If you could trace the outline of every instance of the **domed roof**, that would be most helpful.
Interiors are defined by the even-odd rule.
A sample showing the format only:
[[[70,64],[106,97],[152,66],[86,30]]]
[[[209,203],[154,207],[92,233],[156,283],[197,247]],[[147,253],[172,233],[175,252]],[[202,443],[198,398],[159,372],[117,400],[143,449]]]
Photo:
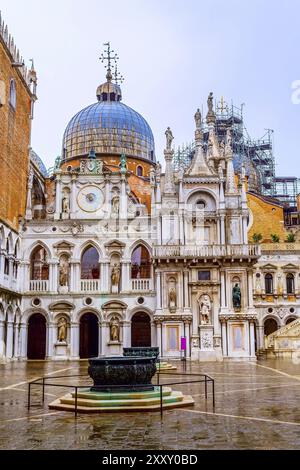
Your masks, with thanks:
[[[108,80],[105,84],[98,86],[97,93],[98,102],[94,103],[80,111],[71,119],[65,131],[63,139],[63,160],[67,160],[71,158],[88,155],[92,148],[96,154],[111,154],[131,156],[145,159],[155,162],[155,150],[153,134],[150,127],[144,118],[140,114],[121,102],[121,90],[119,85],[112,83],[109,75]]]

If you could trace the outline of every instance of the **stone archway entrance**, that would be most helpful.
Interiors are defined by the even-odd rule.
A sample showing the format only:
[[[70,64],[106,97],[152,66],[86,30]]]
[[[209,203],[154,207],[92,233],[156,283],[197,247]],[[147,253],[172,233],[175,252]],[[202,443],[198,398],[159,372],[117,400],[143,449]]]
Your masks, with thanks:
[[[278,330],[278,325],[275,319],[271,318],[269,318],[265,320],[264,325],[264,334],[267,336],[271,334],[277,330]]]
[[[41,313],[37,313],[30,316],[28,323],[28,330],[27,353],[27,359],[35,359],[44,360],[46,355],[46,319]]]
[[[143,312],[138,312],[133,315],[131,322],[131,347],[147,347],[151,346],[151,327],[150,318],[148,314]]]
[[[80,343],[79,354],[80,358],[84,358],[97,357],[98,355],[99,331],[98,320],[97,316],[93,313],[85,313],[80,319]]]

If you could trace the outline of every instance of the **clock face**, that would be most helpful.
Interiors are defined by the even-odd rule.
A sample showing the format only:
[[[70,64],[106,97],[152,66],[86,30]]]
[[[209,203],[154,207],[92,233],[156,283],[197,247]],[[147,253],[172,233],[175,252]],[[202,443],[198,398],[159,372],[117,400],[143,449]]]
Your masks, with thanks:
[[[85,187],[80,190],[78,194],[77,199],[78,204],[81,209],[87,212],[93,212],[99,209],[103,202],[103,195],[101,190],[96,186],[94,186],[90,185]]]

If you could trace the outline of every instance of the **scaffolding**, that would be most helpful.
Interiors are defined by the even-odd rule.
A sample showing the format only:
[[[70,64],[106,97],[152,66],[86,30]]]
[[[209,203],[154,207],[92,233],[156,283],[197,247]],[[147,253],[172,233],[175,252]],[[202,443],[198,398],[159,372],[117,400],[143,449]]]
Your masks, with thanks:
[[[297,196],[300,192],[300,179],[296,177],[275,177],[275,192],[274,196],[286,207],[296,208],[297,204]]]
[[[239,107],[232,105],[228,105],[222,98],[215,106],[215,113],[216,117],[215,130],[218,142],[225,142],[227,129],[231,129],[234,168],[237,173],[241,171],[242,164],[244,166],[248,177],[249,186],[249,190],[259,193],[266,196],[275,196],[275,162],[273,152],[273,130],[267,129],[265,134],[261,139],[255,140],[251,139],[247,130],[244,124],[243,113],[243,104]],[[185,168],[189,166],[194,154],[194,142],[183,145],[175,152],[173,164],[177,170],[181,165]],[[207,150],[209,135],[209,127],[204,124],[203,131],[204,150]]]

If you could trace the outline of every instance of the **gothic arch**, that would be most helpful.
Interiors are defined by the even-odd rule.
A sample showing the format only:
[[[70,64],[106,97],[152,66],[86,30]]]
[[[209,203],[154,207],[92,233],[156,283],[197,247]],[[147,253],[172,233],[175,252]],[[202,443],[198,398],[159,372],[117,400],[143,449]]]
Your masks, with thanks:
[[[135,249],[140,245],[143,245],[148,251],[151,258],[152,254],[152,248],[149,244],[149,243],[142,239],[137,239],[139,240],[134,241],[134,243],[128,247],[128,257],[131,257],[132,254]]]
[[[104,257],[103,256],[102,250],[98,244],[92,240],[86,240],[82,245],[75,248],[75,252],[74,254],[75,258],[81,258],[85,250],[89,247],[93,247],[97,250],[99,257],[100,258]]]
[[[43,247],[46,251],[47,255],[47,259],[51,258],[52,256],[51,248],[42,241],[41,240],[37,240],[26,249],[24,255],[25,260],[30,260],[31,255],[34,250],[37,246],[39,246]]]
[[[150,318],[150,322],[154,321],[153,320],[153,312],[150,308],[140,305],[142,306],[136,306],[130,310],[129,315],[129,321],[131,321],[133,316],[137,313],[139,313],[139,312],[148,314]]]

